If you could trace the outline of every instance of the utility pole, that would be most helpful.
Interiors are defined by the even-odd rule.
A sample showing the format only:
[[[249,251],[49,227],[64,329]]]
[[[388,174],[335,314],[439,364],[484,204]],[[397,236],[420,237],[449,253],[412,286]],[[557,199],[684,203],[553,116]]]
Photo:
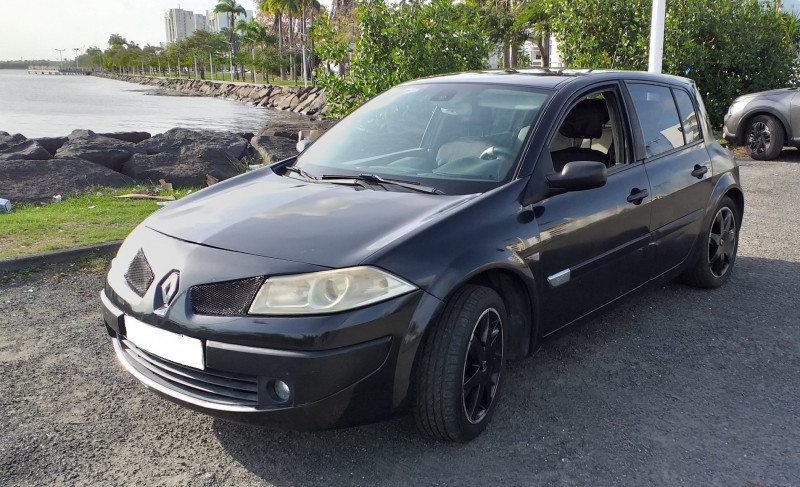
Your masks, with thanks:
[[[79,66],[78,61],[78,54],[79,48],[73,48],[75,52],[75,56],[76,68],[80,67]]]
[[[665,16],[665,0],[653,0],[651,18],[651,28],[649,52],[649,56],[648,71],[654,73],[662,73],[663,47],[664,30]]]

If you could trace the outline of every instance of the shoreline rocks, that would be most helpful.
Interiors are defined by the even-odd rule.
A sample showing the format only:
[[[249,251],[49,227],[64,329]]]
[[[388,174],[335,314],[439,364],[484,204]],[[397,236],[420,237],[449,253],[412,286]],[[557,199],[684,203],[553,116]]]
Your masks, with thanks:
[[[293,112],[305,115],[325,115],[328,111],[324,89],[317,87],[287,87],[234,82],[169,78],[158,78],[135,75],[124,75],[108,72],[92,72],[92,76],[100,77],[158,87],[186,96],[202,96],[219,97],[243,102],[261,107]]]
[[[270,124],[257,134],[240,134],[229,132],[176,128],[154,136],[144,132],[98,133],[88,130],[76,130],[67,136],[30,139],[21,134],[10,134],[0,131],[0,197],[15,203],[37,203],[51,201],[54,195],[79,193],[92,186],[119,188],[136,184],[151,184],[163,179],[176,187],[205,186],[208,175],[215,180],[224,180],[244,172],[250,164],[273,163],[296,155],[297,131],[325,132],[333,123],[327,120],[309,120],[303,123]]]

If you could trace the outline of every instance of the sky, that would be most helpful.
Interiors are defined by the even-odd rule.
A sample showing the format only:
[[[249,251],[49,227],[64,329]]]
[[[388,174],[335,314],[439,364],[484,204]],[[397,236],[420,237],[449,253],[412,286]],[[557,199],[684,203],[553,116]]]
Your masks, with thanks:
[[[105,50],[108,46],[107,41],[111,34],[117,34],[143,47],[148,44],[157,45],[166,40],[164,13],[173,7],[204,14],[208,10],[213,10],[218,0],[2,0],[0,20],[0,60],[25,60],[42,59],[59,60],[59,49],[66,49],[61,54],[66,59],[75,59],[75,48],[79,48],[79,55],[87,48],[95,46]],[[256,11],[256,0],[238,0],[245,9]],[[324,5],[331,1],[323,1]]]
[[[95,46],[106,50],[110,34],[117,34],[143,47],[148,44],[157,45],[166,40],[164,14],[167,10],[178,7],[198,13],[203,13],[214,8],[218,0],[13,0],[3,0],[0,18],[0,60],[41,59],[59,60],[59,49],[65,49],[61,54],[66,59],[75,59],[75,48],[79,48],[79,55],[87,48]],[[784,0],[784,7],[800,12],[800,0]],[[239,0],[240,4],[249,10],[256,10],[256,0]],[[329,5],[331,0],[322,0],[323,5]]]

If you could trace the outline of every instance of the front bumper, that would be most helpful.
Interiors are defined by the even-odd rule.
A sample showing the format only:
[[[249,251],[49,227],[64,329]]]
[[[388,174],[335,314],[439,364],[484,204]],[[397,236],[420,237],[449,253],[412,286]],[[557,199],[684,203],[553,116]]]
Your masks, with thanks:
[[[243,311],[215,315],[204,313],[193,305],[192,286],[239,281],[243,278],[319,271],[319,267],[212,248],[175,239],[141,226],[126,239],[111,266],[101,298],[104,319],[120,363],[148,388],[172,401],[210,415],[239,422],[264,424],[277,428],[311,430],[375,421],[406,405],[416,352],[425,330],[443,305],[441,301],[420,289],[394,298],[350,311],[326,315],[287,317],[252,316]],[[291,392],[281,401],[275,388],[287,384]],[[225,303],[237,300],[235,295],[225,291],[218,295]],[[172,291],[172,299],[164,298],[165,291]]]
[[[360,343],[328,350],[298,351],[240,345],[212,340],[203,340],[204,369],[200,370],[169,361],[139,348],[125,337],[125,313],[101,291],[104,318],[116,354],[123,367],[144,385],[163,397],[187,407],[213,416],[242,423],[261,424],[280,429],[315,430],[371,422],[389,415],[399,404],[396,396],[399,389],[406,392],[415,348],[401,345],[403,340],[389,334]],[[424,293],[417,292],[415,298],[406,295],[404,305],[395,308],[401,316],[421,307],[415,306]],[[288,400],[280,400],[273,391],[277,380],[287,383],[291,392]],[[386,317],[389,328],[396,320]]]
[[[723,138],[729,143],[741,146],[742,142],[737,135],[737,129],[741,121],[742,117],[741,113],[730,114],[732,113],[726,113],[724,117],[723,126]]]

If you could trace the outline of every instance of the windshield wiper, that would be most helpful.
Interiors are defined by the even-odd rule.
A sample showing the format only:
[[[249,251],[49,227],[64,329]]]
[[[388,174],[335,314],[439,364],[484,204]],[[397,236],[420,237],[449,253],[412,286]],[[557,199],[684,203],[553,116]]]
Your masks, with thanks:
[[[410,189],[414,191],[430,194],[445,194],[441,190],[431,187],[423,186],[416,182],[394,179],[388,179],[372,173],[363,173],[358,175],[345,175],[325,174],[318,177],[317,180],[343,180],[348,181],[373,183],[381,185],[392,185]]]
[[[300,168],[299,168],[292,166],[286,166],[282,169],[298,174],[308,180],[317,180],[317,178],[309,173]]]

